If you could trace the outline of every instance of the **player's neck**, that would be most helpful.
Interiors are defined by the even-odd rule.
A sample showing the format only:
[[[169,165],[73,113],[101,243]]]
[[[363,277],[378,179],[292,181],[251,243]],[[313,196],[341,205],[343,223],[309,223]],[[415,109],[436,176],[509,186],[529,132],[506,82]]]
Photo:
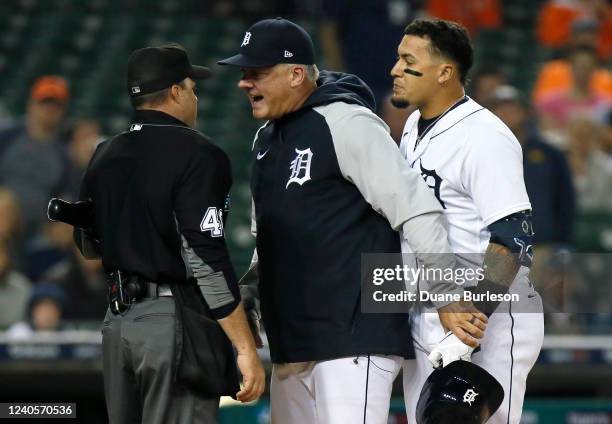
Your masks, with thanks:
[[[442,92],[435,96],[427,103],[420,107],[420,111],[422,119],[430,119],[439,116],[450,108],[465,96],[465,92],[462,86],[459,88]]]

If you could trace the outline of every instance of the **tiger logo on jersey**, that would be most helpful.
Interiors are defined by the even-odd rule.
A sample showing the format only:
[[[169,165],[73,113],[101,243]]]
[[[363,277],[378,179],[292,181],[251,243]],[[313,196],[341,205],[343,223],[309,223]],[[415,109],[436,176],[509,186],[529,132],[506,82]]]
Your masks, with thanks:
[[[445,205],[441,198],[440,191],[442,180],[438,175],[435,170],[429,170],[423,167],[422,162],[419,162],[420,166],[421,174],[425,181],[428,186],[433,189],[435,196],[441,205],[443,209],[447,209]]]

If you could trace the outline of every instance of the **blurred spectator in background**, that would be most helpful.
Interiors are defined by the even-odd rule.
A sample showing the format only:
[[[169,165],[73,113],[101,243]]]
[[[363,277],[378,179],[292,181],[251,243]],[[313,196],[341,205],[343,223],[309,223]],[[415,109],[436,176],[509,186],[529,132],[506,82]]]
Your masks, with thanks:
[[[8,249],[11,261],[17,269],[21,269],[22,261],[21,237],[22,225],[21,213],[17,199],[14,193],[7,188],[0,186],[0,242]]]
[[[564,48],[573,38],[578,37],[580,41],[590,37],[600,57],[605,60],[609,59],[612,52],[612,12],[608,0],[549,0],[542,8],[538,19],[537,32],[539,42],[546,47],[556,49]],[[582,28],[585,22],[591,22],[589,28]]]
[[[0,184],[8,187],[17,195],[24,222],[24,232],[27,239],[35,234],[46,220],[46,207],[51,196],[61,192],[65,184],[68,161],[64,150],[65,146],[59,139],[58,131],[67,106],[69,94],[66,79],[54,76],[46,76],[37,80],[33,86],[27,108],[25,122],[9,129],[0,132]]]
[[[577,116],[571,118],[567,126],[568,136],[568,154],[578,198],[578,205],[581,210],[590,211],[607,211],[612,212],[612,168],[609,155],[604,152],[600,144],[605,130],[602,125],[588,116]]]
[[[540,98],[536,103],[536,107],[540,115],[541,127],[545,130],[551,130],[564,134],[569,120],[574,116],[579,115],[590,117],[595,120],[601,120],[612,103],[612,96],[606,97],[605,95],[592,92],[590,88],[590,83],[598,66],[598,60],[595,51],[588,47],[578,47],[571,52],[569,59],[573,80],[572,88],[551,93]]]
[[[48,271],[58,264],[67,260],[72,254],[72,249],[74,248],[73,233],[73,227],[67,224],[60,222],[52,222],[48,221],[43,224],[40,232],[29,240],[24,249],[24,273],[33,281],[40,281]]]
[[[32,290],[27,309],[25,321],[21,321],[11,326],[7,332],[7,335],[12,338],[26,338],[36,333],[46,333],[59,331],[64,329],[62,321],[62,313],[64,305],[66,301],[66,296],[62,288],[54,284],[43,282],[35,285]]]
[[[499,0],[467,0],[459,1],[437,0],[427,0],[425,10],[428,15],[437,18],[453,21],[460,23],[466,27],[472,37],[474,37],[480,29],[489,29],[501,27],[501,12]]]
[[[30,296],[31,285],[28,279],[21,274],[13,270],[9,253],[8,246],[0,240],[0,329],[5,329],[24,318],[28,300]]]
[[[575,83],[574,71],[573,71],[571,62],[566,58],[571,55],[574,50],[581,49],[590,48],[594,50],[597,48],[597,38],[594,36],[596,27],[596,22],[589,20],[575,22],[572,28],[572,36],[563,51],[563,57],[544,63],[541,68],[538,75],[534,86],[533,101],[538,102],[547,96],[554,93],[563,92],[567,93],[573,90]],[[588,89],[591,94],[601,96],[608,99],[612,99],[612,73],[598,62],[596,68],[591,74],[588,81]]]
[[[421,0],[323,0],[323,19],[320,25],[319,37],[327,69],[353,73],[367,83],[374,93],[379,113],[391,84],[391,78],[388,72],[395,62],[397,41],[402,37],[404,28],[415,16],[421,6]]]
[[[486,107],[487,107],[491,101],[495,91],[499,87],[507,84],[507,78],[503,71],[496,65],[491,63],[480,65],[475,72],[471,73],[468,88],[470,96],[478,103]]]
[[[88,260],[83,257],[74,245],[71,254],[67,260],[57,264],[46,272],[43,279],[54,283],[62,287],[66,294],[68,299],[65,305],[63,317],[68,321],[82,320],[99,321],[104,318],[108,305],[106,298],[107,292],[106,278],[102,266],[101,260]]]
[[[209,0],[199,2],[202,15],[228,19],[239,17],[248,20],[258,19],[273,16],[286,16],[293,15],[300,12],[311,3],[315,3],[319,0]],[[305,6],[300,7],[303,3]]]
[[[238,17],[247,21],[268,18],[275,16],[292,16],[299,20],[301,18],[310,18],[320,14],[323,0],[209,0],[200,2],[200,13],[205,16],[210,16],[215,18],[234,19]]]
[[[544,288],[549,288],[554,283],[551,278],[558,275],[557,257],[570,250],[576,216],[576,204],[574,188],[570,169],[563,152],[552,146],[537,133],[537,126],[529,121],[531,109],[515,87],[505,85],[495,89],[490,103],[491,109],[509,128],[517,138],[523,149],[524,177],[527,190],[532,206],[534,234],[534,257],[530,273],[530,280],[541,290],[550,295]]]
[[[13,124],[13,116],[10,114],[2,100],[0,100],[0,130],[1,130],[10,126]]]
[[[81,119],[74,122],[71,127],[69,138],[68,153],[70,161],[70,166],[67,187],[65,192],[74,198],[78,198],[79,190],[83,174],[95,149],[96,145],[100,142],[102,138],[100,125],[97,121],[89,119]]]
[[[609,110],[604,118],[603,127],[600,133],[600,141],[599,146],[603,153],[605,153],[608,162],[612,167],[612,109]]]
[[[548,143],[537,133],[534,126],[529,125],[530,110],[525,101],[514,87],[508,86],[501,86],[494,92],[491,104],[492,110],[509,128],[517,138],[523,149],[524,175],[527,191],[533,208],[534,241],[536,245],[568,245],[572,238],[572,232],[575,219],[575,196],[571,173],[570,169],[563,153]]]

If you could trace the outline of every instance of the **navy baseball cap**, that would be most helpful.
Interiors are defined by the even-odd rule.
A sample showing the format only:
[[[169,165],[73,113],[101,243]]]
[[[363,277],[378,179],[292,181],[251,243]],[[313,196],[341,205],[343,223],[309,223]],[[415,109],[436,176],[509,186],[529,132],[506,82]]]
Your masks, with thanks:
[[[260,21],[250,27],[244,35],[238,54],[217,62],[220,65],[228,65],[240,67],[249,67],[253,68],[273,66],[280,63],[287,63],[312,65],[315,61],[314,47],[310,36],[302,27],[288,20],[279,17]]]
[[[209,68],[190,64],[186,51],[180,44],[171,43],[160,46],[137,49],[130,54],[128,61],[127,79],[129,96],[136,97],[159,91],[179,82],[188,77],[194,80],[204,79],[212,76]]]

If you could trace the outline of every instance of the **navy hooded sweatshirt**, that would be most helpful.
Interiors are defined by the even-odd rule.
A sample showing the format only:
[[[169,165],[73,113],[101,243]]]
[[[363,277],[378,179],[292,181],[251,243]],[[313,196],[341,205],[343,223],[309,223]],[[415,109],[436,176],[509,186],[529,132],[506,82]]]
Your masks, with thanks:
[[[361,262],[363,253],[400,253],[400,236],[396,230],[408,219],[419,214],[436,211],[439,207],[417,174],[403,169],[403,162],[384,122],[374,114],[375,104],[371,90],[357,76],[322,71],[318,87],[299,110],[267,123],[257,132],[253,146],[253,168],[251,186],[253,194],[261,312],[274,363],[313,361],[365,354],[391,354],[411,358],[413,353],[407,314],[368,314],[361,311]],[[406,171],[413,180],[406,182]]]

